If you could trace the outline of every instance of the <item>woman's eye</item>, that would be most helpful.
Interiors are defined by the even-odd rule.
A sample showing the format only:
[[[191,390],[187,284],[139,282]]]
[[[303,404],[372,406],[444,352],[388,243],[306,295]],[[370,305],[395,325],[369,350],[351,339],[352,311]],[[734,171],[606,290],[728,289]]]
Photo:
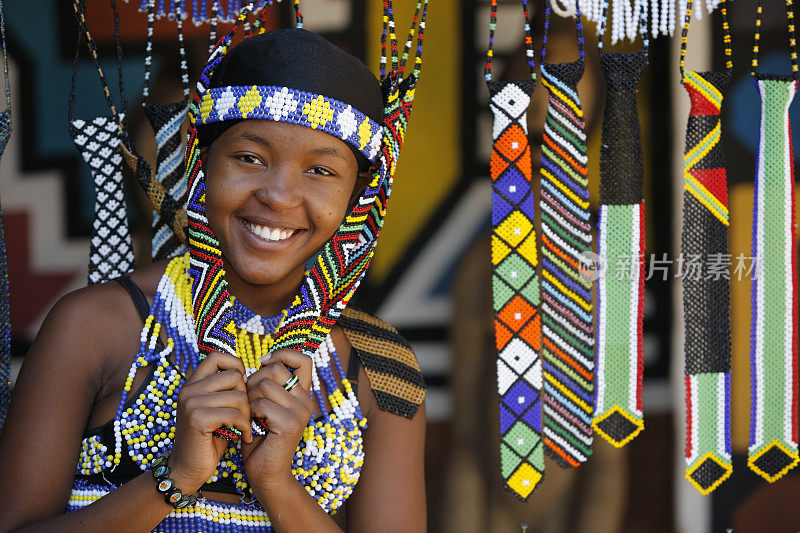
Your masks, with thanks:
[[[244,163],[249,164],[261,165],[263,164],[261,160],[255,156],[250,154],[240,154],[235,156],[237,160],[238,160]]]
[[[317,167],[312,167],[310,170],[311,173],[319,175],[322,175],[331,176],[335,174],[331,171],[323,167],[321,167],[315,166]]]

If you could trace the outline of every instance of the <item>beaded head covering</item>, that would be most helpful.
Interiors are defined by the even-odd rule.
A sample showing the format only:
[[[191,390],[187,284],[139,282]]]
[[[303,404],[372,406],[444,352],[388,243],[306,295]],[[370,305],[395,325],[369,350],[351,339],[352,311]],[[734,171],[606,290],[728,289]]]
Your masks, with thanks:
[[[0,429],[2,429],[11,395],[10,370],[11,331],[9,293],[5,238],[2,216],[2,212],[0,208]],[[3,10],[3,1],[0,0],[0,43],[2,47],[6,105],[5,109],[0,113],[0,155],[1,157],[10,136],[12,126],[11,113],[11,92],[8,75],[8,61],[5,38],[5,22]]]
[[[215,47],[197,85],[197,92],[190,106],[190,124],[187,155],[190,273],[193,279],[192,302],[200,357],[217,350],[236,355],[231,295],[228,290],[220,244],[209,226],[205,211],[205,178],[203,164],[199,156],[200,141],[198,128],[223,121],[256,118],[301,125],[330,134],[353,146],[369,161],[372,179],[333,236],[328,240],[304,279],[275,334],[273,349],[292,348],[311,356],[335,324],[366,271],[383,222],[397,159],[404,137],[422,64],[422,43],[428,1],[420,1],[417,8],[401,63],[398,53],[391,2],[384,2],[383,52],[381,62],[382,118],[379,122],[342,100],[296,87],[254,84],[216,87],[212,82],[216,71],[224,67],[223,62],[252,5],[242,11],[233,29]],[[406,74],[404,66],[418,25],[419,29],[413,69]],[[244,46],[264,32],[263,28],[255,28],[245,34]],[[222,428],[220,434],[229,438],[239,437],[235,430]],[[254,430],[263,434],[263,424],[254,420]],[[297,63],[285,67],[299,70],[304,65]],[[387,40],[391,42],[391,51],[387,55]]]

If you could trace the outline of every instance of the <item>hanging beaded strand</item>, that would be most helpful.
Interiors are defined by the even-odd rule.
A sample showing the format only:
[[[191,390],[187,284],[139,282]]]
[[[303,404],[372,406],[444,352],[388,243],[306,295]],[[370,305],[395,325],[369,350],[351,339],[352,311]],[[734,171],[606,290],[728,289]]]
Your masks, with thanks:
[[[7,265],[7,252],[5,234],[2,216],[2,211],[0,207],[0,431],[2,429],[10,401],[12,385],[10,380],[11,370],[11,326],[9,288]],[[12,127],[11,100],[11,92],[8,73],[8,59],[6,45],[4,8],[3,0],[0,0],[0,44],[2,44],[4,85],[6,104],[5,108],[0,114],[0,158],[10,138]]]
[[[685,334],[686,470],[685,477],[703,494],[709,494],[732,474],[730,413],[731,345],[729,276],[687,275],[682,275]],[[708,266],[729,260],[728,247],[729,216],[728,209],[726,163],[722,138],[721,109],[723,98],[730,81],[732,68],[729,30],[725,3],[721,4],[726,70],[719,72],[697,72],[684,69],[689,27],[692,15],[692,0],[687,5],[681,40],[680,72],[691,101],[691,106],[687,126],[683,175],[684,201],[681,252],[684,259],[693,258]]]
[[[752,251],[755,263],[751,294],[751,416],[748,464],[751,469],[769,482],[775,482],[800,462],[798,418],[800,386],[798,382],[798,301],[797,244],[795,232],[794,197],[794,159],[792,151],[789,107],[796,93],[799,75],[792,0],[785,0],[792,74],[785,76],[757,73],[762,10],[762,4],[760,0],[757,6],[752,73],[761,101],[758,154],[755,181],[753,216]]]
[[[491,247],[493,307],[495,314],[495,339],[497,351],[497,385],[499,397],[500,467],[505,489],[525,502],[544,476],[544,446],[542,440],[542,369],[539,354],[541,347],[541,325],[539,313],[539,279],[536,273],[538,261],[534,214],[535,201],[531,186],[532,165],[527,126],[527,112],[534,89],[536,77],[527,3],[522,1],[525,49],[531,78],[517,81],[492,81],[497,0],[490,0],[489,42],[485,72],[493,118],[493,145],[490,162],[490,175],[492,180]]]
[[[545,62],[551,12],[549,3],[545,3],[545,23],[540,71],[542,83],[548,91],[548,105],[543,134],[540,170],[540,209],[542,224],[542,260],[541,299],[543,398],[543,436],[546,452],[562,467],[575,467],[586,461],[591,453],[594,382],[594,340],[592,282],[583,272],[583,265],[592,249],[592,233],[587,171],[586,126],[577,87],[585,68],[583,31],[580,8],[574,6],[579,58],[575,61],[554,64]]]
[[[601,66],[606,80],[606,101],[603,118],[600,157],[600,205],[598,229],[598,255],[605,265],[597,280],[597,321],[595,414],[592,425],[596,432],[616,447],[622,447],[636,436],[644,427],[642,407],[642,379],[643,375],[642,336],[644,297],[644,169],[642,159],[641,133],[637,104],[637,86],[647,63],[649,42],[642,22],[643,49],[630,53],[600,51]],[[645,15],[646,9],[639,9],[640,17]],[[600,31],[604,32],[605,26],[601,24]]]

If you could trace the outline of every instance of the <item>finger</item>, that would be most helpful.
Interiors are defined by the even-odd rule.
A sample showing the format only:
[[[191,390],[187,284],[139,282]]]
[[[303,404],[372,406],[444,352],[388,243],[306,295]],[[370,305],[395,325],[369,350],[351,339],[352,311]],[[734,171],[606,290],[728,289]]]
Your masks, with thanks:
[[[245,392],[246,388],[243,375],[237,369],[229,369],[216,372],[198,381],[185,385],[181,391],[182,395],[186,397],[213,392],[228,390],[237,390]]]
[[[294,391],[287,391],[282,385],[271,379],[266,378],[248,387],[248,402],[253,402],[263,398],[273,402],[288,410],[306,409],[306,405],[300,402],[299,398],[294,395]]]
[[[294,373],[300,378],[300,382],[306,390],[310,389],[311,382],[312,364],[311,358],[297,351],[289,349],[281,349],[271,353],[261,359],[262,363],[266,362],[273,363],[280,362],[294,369]]]
[[[286,383],[293,375],[292,371],[283,363],[277,362],[279,363],[271,363],[261,366],[261,368],[248,377],[246,381],[249,387],[251,383],[257,383],[264,379],[270,379],[280,384]]]
[[[277,429],[289,427],[293,425],[293,418],[291,412],[274,402],[265,398],[260,398],[250,403],[250,407],[252,416],[263,420],[272,432]]]
[[[228,407],[219,408],[207,407],[200,407],[193,410],[190,415],[190,423],[196,428],[207,434],[211,434],[217,429],[222,426],[234,427],[240,430],[246,442],[252,441],[252,432],[250,422],[250,417],[246,415],[239,409]]]
[[[183,407],[187,409],[210,408],[233,408],[238,409],[243,412],[246,417],[250,418],[249,407],[249,399],[247,395],[244,391],[237,391],[228,390],[224,391],[215,392],[194,396],[188,399],[183,403]]]
[[[238,370],[243,376],[245,373],[245,369],[241,360],[234,356],[217,351],[214,351],[209,354],[198,366],[189,379],[190,382],[198,381],[207,377],[221,370]]]

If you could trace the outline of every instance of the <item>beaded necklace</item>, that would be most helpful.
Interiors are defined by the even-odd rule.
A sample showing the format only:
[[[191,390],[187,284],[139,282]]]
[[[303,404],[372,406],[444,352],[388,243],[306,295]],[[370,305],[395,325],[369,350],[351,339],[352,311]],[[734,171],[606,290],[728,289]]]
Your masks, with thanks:
[[[405,74],[398,53],[391,2],[384,2],[384,19],[383,58],[381,64],[384,101],[384,118],[382,124],[376,123],[351,106],[328,97],[286,87],[260,86],[210,87],[210,78],[230,47],[253,8],[252,3],[245,7],[228,35],[219,41],[201,75],[190,112],[187,170],[189,182],[189,244],[191,256],[192,298],[200,358],[213,350],[236,354],[236,339],[229,329],[232,319],[224,268],[218,240],[209,227],[205,212],[205,179],[203,165],[199,157],[197,126],[228,120],[243,118],[275,120],[309,127],[332,135],[356,147],[372,164],[372,180],[331,239],[326,243],[302,282],[300,288],[275,336],[274,349],[291,348],[312,356],[334,325],[366,272],[382,225],[397,159],[404,137],[422,62],[422,44],[428,0],[420,2],[421,16],[412,23],[411,33],[417,29],[417,51],[412,72]],[[222,427],[218,434],[230,439],[238,438],[238,430]],[[386,72],[387,36],[391,42],[391,69]],[[265,429],[262,421],[254,420],[255,433],[262,435]],[[263,28],[245,33],[245,37],[263,32]]]
[[[750,468],[769,482],[774,482],[800,462],[798,424],[800,386],[798,382],[798,307],[797,246],[794,222],[794,159],[792,151],[789,107],[796,93],[799,75],[795,34],[793,0],[786,0],[786,9],[792,74],[788,76],[757,73],[762,7],[760,0],[757,6],[756,29],[752,65],[752,74],[761,99],[761,113],[753,211],[752,256],[757,259],[752,283],[751,364],[751,418],[748,463]]]
[[[600,154],[600,202],[598,232],[598,252],[604,268],[597,281],[598,291],[596,368],[597,386],[593,429],[613,445],[621,448],[643,429],[642,396],[642,337],[644,298],[644,253],[645,249],[644,216],[644,170],[642,158],[641,134],[637,106],[637,86],[647,63],[647,34],[642,24],[644,47],[641,51],[628,54],[601,52],[601,63],[606,81],[606,101],[602,124],[602,138]]]
[[[88,31],[79,31],[74,59],[68,110],[69,132],[74,144],[90,169],[96,193],[88,269],[88,283],[93,284],[112,279],[133,270],[134,256],[124,198],[122,161],[123,157],[121,149],[124,134],[121,124],[126,114],[126,106],[121,61],[122,54],[118,30],[118,17],[114,17],[114,30],[121,102],[121,111],[118,115],[107,80],[99,62],[96,46]],[[111,116],[101,116],[88,120],[74,118],[79,55],[82,37],[86,39],[88,47],[98,73],[106,101],[111,111]],[[77,0],[73,5],[77,18],[83,18],[86,5],[82,0]],[[85,24],[80,26],[81,30],[85,29]]]
[[[686,465],[686,478],[703,494],[709,494],[731,475],[730,390],[731,369],[730,290],[728,277],[689,275],[682,276],[685,331]],[[708,266],[728,256],[728,206],[726,164],[722,138],[721,111],[722,101],[730,80],[732,67],[729,30],[725,4],[721,6],[726,63],[726,70],[719,72],[699,72],[684,70],[688,30],[692,14],[692,4],[690,0],[682,32],[680,67],[683,84],[689,94],[691,105],[687,126],[683,174],[684,200],[681,251],[684,258],[696,258]]]
[[[550,4],[546,2],[541,69],[542,82],[548,92],[548,106],[544,129],[540,170],[540,205],[542,225],[542,278],[541,289],[544,439],[545,451],[562,467],[579,466],[591,455],[594,381],[594,338],[592,292],[592,281],[580,270],[592,243],[587,169],[586,126],[577,88],[585,69],[583,28],[578,7],[575,16],[579,57],[576,61],[555,64],[545,63],[550,16]]]
[[[497,351],[497,385],[500,398],[499,416],[500,426],[500,468],[505,488],[523,501],[527,499],[544,475],[544,457],[541,439],[542,422],[540,394],[542,385],[541,366],[538,353],[541,348],[541,325],[538,311],[539,295],[539,280],[536,273],[537,259],[537,245],[534,224],[534,197],[531,189],[532,171],[531,153],[527,133],[527,112],[536,81],[536,74],[527,5],[527,0],[522,0],[526,55],[530,71],[530,79],[509,82],[492,80],[493,50],[497,1],[490,1],[489,43],[485,73],[493,116],[493,146],[490,165],[492,184],[491,247],[493,306],[495,313],[495,336]]]
[[[161,184],[177,206],[184,208],[187,200],[187,184],[184,175],[185,170],[183,141],[181,133],[181,126],[188,115],[189,87],[188,70],[184,46],[181,15],[175,16],[177,28],[181,81],[183,92],[183,98],[180,102],[155,104],[149,101],[155,12],[155,0],[149,0],[147,15],[147,34],[144,83],[142,103],[145,114],[154,131],[157,148],[157,162],[155,179]],[[154,212],[152,220],[152,260],[157,261],[183,253],[187,250],[186,245],[167,222],[162,220],[158,212]],[[174,0],[172,13],[178,13],[182,0]]]
[[[140,337],[140,348],[126,380],[114,420],[114,446],[107,455],[96,438],[85,439],[78,471],[85,475],[113,470],[121,462],[125,447],[131,459],[143,470],[156,458],[172,447],[177,396],[187,374],[200,363],[191,309],[191,281],[188,274],[189,254],[171,260],[159,283],[151,310]],[[329,336],[312,355],[312,393],[317,401],[317,409],[304,432],[292,465],[292,473],[327,512],[338,509],[351,492],[358,479],[364,456],[361,432],[367,423]],[[273,341],[270,333],[260,333],[265,324],[279,327],[286,313],[268,318],[259,317],[235,299],[230,305],[236,310],[236,322],[244,327],[237,334],[237,355],[244,363],[249,375],[259,367],[258,356],[268,352]],[[241,498],[251,500],[253,495],[244,472],[239,440],[229,445],[209,483],[225,478],[232,479]],[[153,376],[146,390],[127,406],[136,371],[154,365]],[[166,338],[164,348],[158,346],[159,338]],[[333,408],[327,412],[325,397]]]
[[[2,428],[10,401],[11,391],[10,373],[11,369],[11,348],[10,344],[11,336],[10,310],[6,242],[2,216],[2,209],[0,209],[0,430]],[[6,48],[4,8],[2,0],[0,0],[0,41],[2,45],[4,80],[5,84],[6,107],[0,114],[0,155],[1,157],[11,134],[12,123],[11,116],[11,92],[8,74],[8,58]]]

